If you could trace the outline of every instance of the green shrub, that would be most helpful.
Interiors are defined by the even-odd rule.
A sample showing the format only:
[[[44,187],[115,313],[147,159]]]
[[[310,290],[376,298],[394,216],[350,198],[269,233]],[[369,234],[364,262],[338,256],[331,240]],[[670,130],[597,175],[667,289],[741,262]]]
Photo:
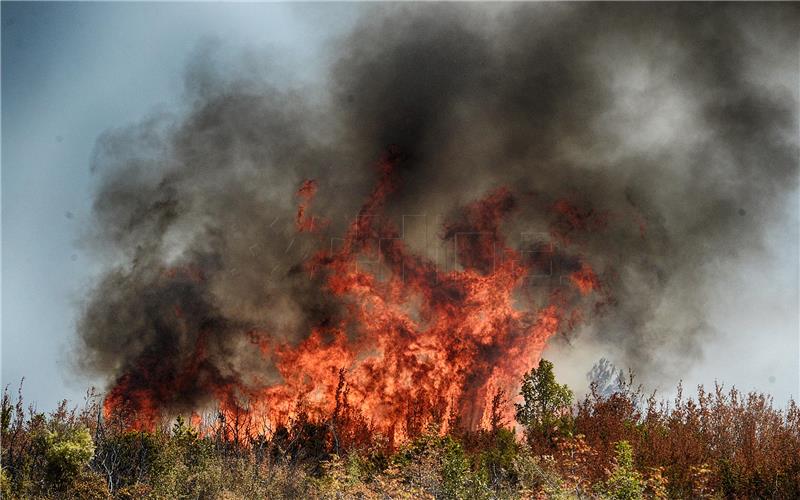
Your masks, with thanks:
[[[80,428],[69,431],[46,431],[44,438],[46,449],[45,455],[49,469],[57,481],[66,480],[75,475],[90,462],[94,453],[94,444],[88,429]]]
[[[172,429],[171,436],[166,437],[164,446],[153,465],[156,473],[152,479],[153,494],[163,498],[215,498],[222,493],[226,466],[225,457],[220,454],[215,455],[212,442],[208,439],[201,439],[196,431],[186,424],[182,418],[178,417]]]
[[[512,430],[500,428],[489,434],[489,439],[477,449],[477,467],[480,471],[487,484],[496,490],[513,488],[517,480],[514,465],[514,461],[518,453],[519,445],[516,439],[516,435]]]
[[[613,468],[610,472],[608,479],[602,484],[597,489],[599,493],[608,498],[619,500],[637,500],[643,498],[644,485],[642,475],[634,468],[633,457],[633,450],[630,444],[626,441],[619,441],[615,446],[615,456]]]
[[[537,367],[533,369],[523,377],[520,394],[523,398],[523,403],[515,405],[516,409],[516,419],[526,430],[529,440],[534,440],[537,436],[552,437],[556,431],[562,431],[569,427],[570,419],[570,412],[573,396],[571,389],[566,385],[556,383],[552,363],[542,358]]]
[[[0,498],[11,498],[12,493],[11,490],[11,482],[8,477],[4,469],[0,466]]]
[[[400,469],[406,481],[413,486],[419,488],[437,498],[480,498],[486,490],[486,483],[470,469],[470,461],[460,443],[451,436],[442,436],[432,433],[427,433],[416,439],[410,444],[398,451],[394,458],[394,462]]]

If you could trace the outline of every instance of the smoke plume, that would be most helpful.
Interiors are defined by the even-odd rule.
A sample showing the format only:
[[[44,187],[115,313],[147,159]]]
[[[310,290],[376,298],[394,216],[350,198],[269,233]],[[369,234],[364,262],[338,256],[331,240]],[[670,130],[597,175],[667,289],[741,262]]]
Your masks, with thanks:
[[[529,262],[530,275],[513,298],[518,309],[546,308],[551,291],[570,281],[599,293],[572,323],[565,321],[550,341],[578,344],[588,337],[624,352],[622,363],[649,377],[674,377],[701,358],[703,341],[713,334],[703,309],[719,263],[763,251],[763,237],[796,192],[798,169],[799,10],[796,5],[658,4],[409,5],[369,7],[350,34],[331,43],[326,78],[315,86],[272,85],[243,69],[223,72],[201,54],[191,62],[186,79],[186,112],[107,132],[98,141],[92,167],[100,178],[89,245],[110,264],[87,297],[79,328],[79,363],[86,372],[105,376],[113,397],[136,401],[140,411],[192,411],[226,398],[234,386],[239,397],[284,383],[285,376],[274,361],[275,346],[299,347],[318,331],[348,315],[353,303],[327,291],[329,274],[306,272],[318,251],[337,249],[371,198],[388,174],[375,165],[392,163],[392,188],[382,193],[381,215],[396,231],[375,230],[369,234],[401,239],[408,249],[444,271],[473,269],[478,277],[490,275],[494,257],[481,252],[505,245]],[[487,348],[481,359],[499,364],[505,354]],[[350,325],[343,340],[356,342],[361,333]],[[568,307],[587,299],[579,294],[565,300]],[[439,294],[455,293],[443,284]]]

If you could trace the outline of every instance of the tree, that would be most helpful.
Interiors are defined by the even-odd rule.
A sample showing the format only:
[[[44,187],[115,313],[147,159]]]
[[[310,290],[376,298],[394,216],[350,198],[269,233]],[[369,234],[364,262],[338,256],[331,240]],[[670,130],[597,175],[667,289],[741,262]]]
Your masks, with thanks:
[[[525,427],[529,440],[538,435],[542,435],[547,438],[551,437],[553,429],[561,429],[567,425],[570,414],[569,410],[572,403],[573,394],[567,385],[560,385],[555,380],[552,363],[542,358],[538,366],[524,376],[520,394],[525,402],[516,404],[516,420]]]
[[[606,498],[617,500],[639,500],[643,498],[643,479],[641,474],[634,468],[633,457],[633,449],[629,443],[623,440],[616,443],[615,448],[615,458],[613,468],[604,484],[598,488],[599,492]]]
[[[88,465],[94,454],[94,444],[87,428],[78,428],[65,431],[45,431],[41,438],[45,447],[45,456],[47,461],[48,469],[53,475],[55,481],[68,480],[72,478]]]

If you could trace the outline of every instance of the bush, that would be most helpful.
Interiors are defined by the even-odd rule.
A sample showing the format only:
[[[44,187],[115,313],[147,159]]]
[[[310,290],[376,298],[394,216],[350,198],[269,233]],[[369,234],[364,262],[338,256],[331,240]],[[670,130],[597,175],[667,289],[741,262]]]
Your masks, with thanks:
[[[529,442],[532,442],[539,437],[549,439],[568,428],[570,421],[570,409],[572,402],[573,394],[567,385],[561,385],[556,382],[552,363],[542,358],[538,366],[524,376],[520,393],[524,402],[516,405],[516,419],[526,430]]]
[[[618,500],[637,500],[643,498],[643,483],[642,476],[639,472],[635,470],[633,460],[633,450],[630,444],[626,441],[619,441],[615,447],[615,455],[613,467],[607,480],[597,488],[598,492],[607,498]]]
[[[88,430],[83,428],[64,431],[45,431],[41,437],[49,475],[55,483],[67,482],[86,466],[88,465],[94,454],[94,444]]]
[[[94,459],[92,463],[93,468],[104,476],[112,492],[123,491],[130,492],[136,490],[136,485],[151,482],[164,472],[164,467],[170,467],[162,457],[167,442],[163,437],[150,433],[138,431],[122,431],[111,435],[98,435]]]
[[[511,429],[499,428],[492,432],[484,432],[478,433],[480,437],[474,445],[474,452],[477,456],[477,466],[484,481],[494,490],[507,490],[512,489],[517,481],[514,465],[514,460],[517,455],[519,447],[515,433]]]
[[[406,447],[400,450],[395,456],[395,464],[399,466],[405,480],[413,486],[418,488],[437,498],[464,498],[468,496],[475,498],[481,496],[486,490],[485,482],[476,474],[472,472],[469,459],[460,443],[451,436],[439,436],[432,433],[428,433],[419,437]]]

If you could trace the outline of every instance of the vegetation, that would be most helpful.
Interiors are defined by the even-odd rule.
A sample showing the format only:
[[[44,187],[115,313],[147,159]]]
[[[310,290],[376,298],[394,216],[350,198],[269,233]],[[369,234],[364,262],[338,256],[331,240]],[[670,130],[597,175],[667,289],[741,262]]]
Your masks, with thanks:
[[[493,400],[490,429],[466,432],[455,420],[433,412],[403,426],[409,436],[400,446],[371,430],[363,417],[355,414],[340,394],[330,418],[315,422],[302,414],[289,425],[270,432],[253,432],[254,423],[245,418],[214,418],[202,425],[179,418],[153,432],[132,431],[121,419],[102,419],[97,399],[91,392],[82,408],[69,411],[66,401],[47,416],[23,405],[21,390],[15,398],[5,389],[2,404],[2,468],[0,472],[1,498],[157,499],[354,498],[598,498],[615,499],[670,498],[800,498],[800,410],[792,400],[785,409],[775,409],[767,396],[718,387],[709,392],[700,386],[694,399],[680,395],[669,404],[644,396],[631,377],[614,385],[613,391],[596,384],[583,400],[575,403],[569,388],[556,382],[552,364],[544,360],[524,378],[514,423],[503,421],[503,409],[511,405],[501,392]]]
[[[573,392],[565,385],[561,385],[556,382],[552,362],[542,359],[537,368],[533,369],[523,377],[522,386],[520,394],[523,398],[523,402],[516,405],[516,419],[525,429],[529,441],[535,441],[543,437],[548,439],[555,435],[562,434],[564,430],[569,428],[570,422],[570,410],[573,399]]]

